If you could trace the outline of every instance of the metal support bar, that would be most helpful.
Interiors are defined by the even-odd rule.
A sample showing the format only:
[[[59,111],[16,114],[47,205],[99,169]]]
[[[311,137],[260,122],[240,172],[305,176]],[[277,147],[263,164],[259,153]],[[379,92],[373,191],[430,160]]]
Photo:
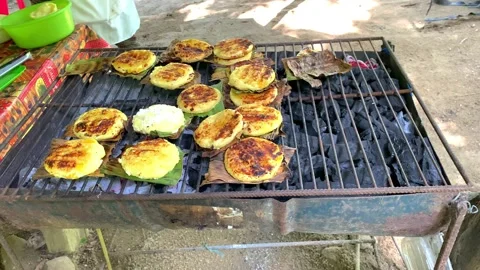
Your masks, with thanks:
[[[453,200],[449,206],[450,224],[447,231],[445,236],[445,240],[438,255],[435,266],[434,270],[442,270],[446,269],[447,262],[454,245],[463,221],[468,210],[468,202],[466,194],[462,194]]]
[[[245,249],[254,248],[270,248],[287,247],[310,246],[339,246],[349,244],[358,244],[358,245],[367,243],[372,244],[376,243],[374,239],[368,239],[360,240],[331,240],[311,241],[289,242],[278,242],[262,243],[240,244],[209,246],[206,245],[198,247],[188,247],[173,249],[142,250],[112,252],[110,252],[110,256],[126,256],[146,254],[154,254],[166,252],[173,252],[196,251],[201,251],[210,250],[208,251],[227,250]]]
[[[0,244],[1,246],[5,251],[15,267],[15,269],[19,269],[24,270],[24,269],[16,255],[10,247],[3,234],[4,233],[0,233]]]

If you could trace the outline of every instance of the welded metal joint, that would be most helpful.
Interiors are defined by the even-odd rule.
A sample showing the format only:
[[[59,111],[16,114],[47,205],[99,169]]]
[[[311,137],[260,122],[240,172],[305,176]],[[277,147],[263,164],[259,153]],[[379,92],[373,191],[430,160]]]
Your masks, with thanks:
[[[462,224],[464,219],[466,215],[469,210],[469,204],[471,208],[471,206],[468,201],[467,194],[463,193],[459,193],[450,203],[448,209],[449,214],[450,218],[450,223],[446,232],[444,242],[437,258],[434,270],[442,270],[446,269],[446,266],[457,237]]]

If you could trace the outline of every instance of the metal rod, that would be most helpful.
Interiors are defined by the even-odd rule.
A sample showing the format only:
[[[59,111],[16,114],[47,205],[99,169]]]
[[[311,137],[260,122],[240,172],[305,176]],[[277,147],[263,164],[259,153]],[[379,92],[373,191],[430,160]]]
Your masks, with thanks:
[[[428,186],[428,182],[425,177],[423,172],[407,138],[405,133],[401,127],[400,129],[401,133],[404,140],[406,141],[407,147],[412,157],[415,162],[415,165],[420,174],[420,176],[425,185]],[[425,148],[429,152],[429,148],[425,143],[423,137],[420,132],[414,120],[405,104],[401,95],[397,93],[397,94],[405,112],[408,116],[412,124],[416,131],[420,136]],[[371,46],[379,61],[380,65],[386,73],[392,86],[396,90],[398,90],[388,72],[380,56],[375,50],[374,44],[370,41]],[[390,101],[388,97],[385,98],[389,107],[393,113],[394,118],[397,124],[401,126],[396,114]],[[366,52],[360,41],[359,44],[363,51],[366,57],[368,57]],[[373,72],[374,76],[379,80],[377,73],[374,69]],[[382,92],[386,92],[383,86],[380,82],[380,85]],[[438,170],[440,176],[443,180],[443,175],[441,171],[442,170]],[[431,156],[432,161],[433,161],[435,165],[435,157]]]
[[[303,127],[305,131],[305,139],[307,146],[308,157],[310,168],[310,173],[312,178],[313,186],[314,184],[314,189],[317,189],[314,170],[310,145],[309,135],[307,131],[307,127],[305,113],[303,103],[300,99],[299,102],[302,115],[302,121]],[[301,96],[300,87],[300,83],[301,82],[297,81],[297,87],[298,95]],[[291,112],[293,116],[293,111],[291,110],[291,106],[290,97],[287,97],[290,112]],[[300,178],[300,188],[302,189],[304,188],[303,179],[304,178]],[[299,174],[301,170],[299,165],[298,170]],[[293,127],[293,132],[295,135],[295,130]],[[301,162],[297,158],[297,163]],[[294,54],[296,54],[295,51],[295,47],[294,50]],[[293,120],[293,117],[292,118],[291,116],[291,120]],[[303,43],[302,45],[302,50],[303,48]],[[320,132],[319,135],[320,137]]]
[[[212,246],[208,245],[195,247],[188,247],[173,249],[140,250],[126,251],[110,252],[110,255],[115,256],[125,256],[154,254],[166,252],[177,252],[194,251],[217,250],[226,250],[249,249],[277,248],[284,247],[314,246],[338,246],[352,244],[373,244],[375,240],[364,239],[366,240],[330,240],[310,241],[288,242],[255,243],[247,244],[216,245]]]
[[[100,244],[102,249],[102,252],[104,256],[107,265],[107,269],[109,270],[111,270],[113,269],[111,264],[109,255],[108,250],[106,246],[105,242],[101,229],[96,229],[97,235],[99,239]]]
[[[340,94],[330,95],[324,96],[326,95],[313,95],[309,97],[292,97],[291,100],[293,102],[300,101],[298,100],[307,101],[318,100],[334,98],[333,99],[351,98],[355,98],[371,96],[382,96],[386,95],[388,96],[392,95],[396,95],[396,91],[390,90],[387,91],[385,91],[385,94],[381,92],[361,93]],[[412,90],[408,89],[401,89],[397,91],[399,92],[401,94],[407,94],[412,93]]]
[[[355,270],[359,270],[361,269],[360,264],[361,259],[360,255],[361,255],[360,251],[360,247],[361,247],[360,243],[357,243],[356,245],[355,243],[356,253]],[[357,236],[357,239],[359,239],[359,236]],[[375,242],[372,243],[375,244]]]
[[[343,178],[340,167],[337,153],[335,145],[336,145],[336,142],[334,141],[332,129],[330,121],[330,117],[328,111],[328,107],[325,99],[322,99],[324,110],[325,110],[327,127],[331,142],[332,146],[331,145],[334,154],[335,164],[337,171],[339,175],[339,180],[341,188],[342,189],[344,189],[344,185]],[[324,50],[323,46],[324,45],[320,44],[322,52]]]
[[[293,139],[295,148],[298,149],[297,139],[297,135],[295,131],[295,125],[293,121],[293,112],[291,107],[291,103],[290,96],[287,96],[288,111],[290,112],[290,122]],[[301,172],[301,168],[299,151],[295,151],[295,154],[297,166],[298,170],[297,169],[298,174],[298,178],[301,186],[301,189],[303,189],[303,177]],[[294,54],[295,54],[295,50],[294,45],[292,49]],[[286,51],[284,46],[285,53],[286,55]],[[307,140],[308,142],[308,137]]]
[[[465,194],[461,194],[458,200],[451,203],[449,207],[450,221],[445,237],[445,240],[442,246],[438,255],[434,269],[437,270],[442,270],[446,269],[447,263],[464,219],[467,213],[468,208],[467,205],[467,199]]]
[[[423,111],[436,133],[439,137],[445,149],[455,165],[458,171],[463,178],[467,185],[471,186],[473,185],[464,168],[457,157],[453,152],[448,142],[441,129],[427,108],[425,103],[421,97],[421,96],[410,79],[406,75],[405,77],[405,72],[399,64],[398,66],[400,71],[405,78],[407,82],[411,87],[415,96]],[[383,37],[382,40],[386,47],[391,51],[392,51],[388,43]],[[399,63],[395,55],[391,53],[391,56],[394,62]]]
[[[346,107],[348,113],[350,117],[352,125],[355,130],[355,134],[365,162],[367,169],[368,173],[369,173],[374,187],[378,187],[377,186],[374,176],[365,150],[356,125],[354,117],[349,106],[348,105],[348,101],[346,97],[345,96],[345,90],[343,84],[343,80],[341,80],[341,78],[339,74],[337,74],[338,79],[339,77],[340,85],[341,89],[344,100],[347,106]],[[332,52],[335,53],[333,49],[333,45],[331,42],[330,44],[332,48]],[[360,87],[356,89],[361,93]],[[349,142],[345,141],[346,144],[349,149],[348,143]],[[353,170],[355,170],[355,167],[353,167]],[[360,189],[360,184],[358,184]],[[339,122],[341,122],[340,119]],[[331,96],[331,91],[330,94]],[[353,159],[352,162],[353,164]]]

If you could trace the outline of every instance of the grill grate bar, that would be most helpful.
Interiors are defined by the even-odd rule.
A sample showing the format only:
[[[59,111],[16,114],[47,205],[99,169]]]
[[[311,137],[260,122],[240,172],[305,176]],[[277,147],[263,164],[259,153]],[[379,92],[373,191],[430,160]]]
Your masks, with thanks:
[[[374,128],[371,118],[367,116],[367,122],[368,120],[369,127],[373,134],[373,138],[376,146],[378,154],[382,160],[382,165],[388,178],[388,182],[391,187],[395,186],[394,185],[390,175],[390,171],[388,167],[382,150],[381,149],[377,136],[377,133]],[[368,114],[368,109],[363,95],[362,93],[359,97],[362,103],[363,108]],[[360,87],[354,75],[352,69],[349,74],[351,74],[357,90],[360,92]],[[346,54],[343,48],[342,43],[339,43],[344,56],[346,58]],[[373,99],[372,93],[369,88],[368,93],[369,97]],[[346,92],[343,85],[343,82],[341,82],[342,93]],[[384,124],[382,125],[388,137],[388,132]],[[397,155],[395,153],[396,160],[400,165],[400,162]],[[372,173],[371,168],[372,167],[368,166],[370,175]],[[377,187],[376,180],[372,180],[376,188]],[[375,105],[376,113],[380,114],[377,107]],[[356,129],[355,121],[351,121],[355,126]],[[352,110],[348,109],[350,114]],[[361,74],[366,82],[365,77]],[[376,179],[373,177],[372,175],[372,179]],[[347,101],[345,97],[345,102]],[[383,123],[383,118],[381,122]]]
[[[49,103],[39,103],[36,109],[40,111],[39,120],[30,132],[36,134],[28,136],[28,144],[17,146],[7,158],[8,162],[0,165],[3,190],[1,195],[33,195],[37,199],[54,199],[58,196],[66,199],[72,197],[94,199],[109,198],[118,194],[120,199],[128,198],[140,199],[150,195],[154,198],[240,198],[268,196],[317,196],[433,192],[440,192],[464,187],[453,186],[448,182],[432,147],[425,137],[421,123],[413,120],[418,116],[414,107],[411,112],[407,107],[412,101],[408,94],[416,94],[414,89],[406,89],[404,81],[398,86],[386,68],[371,38],[314,42],[256,45],[256,51],[275,60],[275,72],[281,79],[284,74],[280,58],[293,56],[306,45],[323,49],[328,48],[341,58],[350,55],[360,60],[372,58],[378,59],[378,68],[371,70],[352,70],[346,74],[327,77],[321,90],[313,89],[300,80],[292,83],[292,94],[284,98],[281,110],[291,118],[284,117],[284,127],[287,137],[280,136],[275,142],[283,145],[297,148],[289,167],[296,172],[284,182],[252,185],[240,184],[213,184],[200,187],[210,159],[202,157],[192,138],[192,130],[200,121],[196,117],[190,126],[174,143],[185,152],[182,181],[173,188],[145,182],[133,182],[114,177],[101,177],[89,180],[70,181],[61,179],[30,180],[29,175],[47,153],[41,152],[47,148],[49,140],[58,136],[67,123],[71,123],[83,111],[99,107],[118,108],[131,118],[139,109],[158,103],[175,105],[178,91],[157,90],[151,85],[139,85],[137,80],[98,73],[94,74],[90,82],[85,82],[79,77],[70,77]],[[132,132],[129,125],[129,130],[113,152],[118,156],[120,148],[146,138]],[[112,56],[129,49],[110,49],[106,50],[84,50],[76,55],[76,59],[95,53]],[[197,63],[194,69],[202,74],[202,83],[208,83],[212,69],[210,64]],[[390,134],[388,127],[394,124],[399,125],[405,121],[412,123],[411,134],[401,129]],[[359,115],[363,115],[367,116],[362,125],[355,121]],[[383,50],[391,50],[382,38],[373,41],[383,43]],[[380,114],[389,113],[386,119],[373,120]],[[158,55],[163,48],[148,48]],[[400,152],[398,146],[404,139],[406,144]],[[433,166],[440,177],[432,178]],[[364,84],[379,83],[379,87],[374,88]],[[47,145],[31,145],[46,140]],[[430,184],[430,178],[435,179],[437,184]],[[43,124],[48,126],[45,130],[39,128]],[[456,161],[458,170],[464,169]],[[365,51],[370,45],[374,51]],[[395,182],[402,177],[404,182]],[[396,102],[396,98],[400,99],[401,104]],[[369,157],[376,157],[370,162]],[[444,137],[440,137],[445,145]],[[454,160],[453,154],[447,149]],[[355,104],[355,109],[349,104]],[[410,142],[411,137],[416,139]]]
[[[297,150],[298,149],[297,140],[297,136],[294,126],[295,128],[295,125],[293,121],[293,112],[291,106],[290,96],[287,96],[287,100],[288,108],[289,111],[291,116],[290,118],[290,122],[291,126],[292,134],[294,141],[294,146]],[[297,165],[297,169],[301,167],[300,162],[299,151],[295,151],[296,161]],[[297,170],[299,179],[301,186],[302,190],[303,188],[303,179],[300,168]],[[286,48],[284,44],[284,50],[286,56]],[[293,47],[295,47],[294,44]]]
[[[28,176],[32,171],[35,165],[47,155],[46,151],[50,145],[47,141],[46,143],[43,143],[43,147],[42,148],[41,153],[29,167],[29,168],[22,179],[19,179],[18,188],[14,191],[12,195],[16,195],[20,188],[26,180]],[[35,142],[35,144],[39,143],[42,136],[45,133],[47,129],[43,129]],[[32,184],[32,188],[29,191],[27,195],[30,195],[37,181],[38,180],[33,180],[31,184]],[[79,92],[74,96],[74,101],[78,99],[81,95],[81,91],[77,91]],[[68,96],[63,100],[66,101],[71,96],[74,91],[69,91]],[[66,112],[62,117],[59,123],[62,123],[65,119],[67,115]],[[63,126],[59,124],[57,128],[56,129],[55,133],[58,134],[58,132],[62,127]],[[59,107],[55,112],[54,115],[58,113],[59,113],[60,109]],[[23,159],[24,162],[27,157],[27,156]],[[11,183],[10,184],[8,187],[10,187]]]
[[[17,158],[19,158],[19,154],[26,148],[26,145],[20,145],[19,147],[21,148],[12,158],[13,161],[16,161],[14,162],[10,162],[8,165],[3,171],[0,175],[0,179],[1,178],[6,174],[8,170],[12,165],[16,164],[15,162],[20,162],[24,162],[24,160],[20,161],[17,161]],[[15,180],[16,179],[12,177],[7,184],[5,188],[2,193],[2,195],[5,195],[8,190],[11,186]],[[56,98],[60,98],[62,95],[59,94],[54,97],[54,99]],[[36,141],[37,144],[40,140],[40,135]],[[64,92],[63,95],[68,94]],[[69,83],[72,84],[74,83]]]
[[[413,126],[418,134],[422,134],[419,129],[415,122],[415,120],[408,109],[404,101],[398,92],[399,89],[396,87],[389,73],[387,71],[387,75],[390,83],[396,91],[397,96],[399,97],[403,107],[410,120],[413,124]],[[437,171],[441,178],[444,185],[448,185],[439,166],[436,158],[432,153],[430,148],[425,141],[424,137],[421,135],[421,141],[434,165]],[[379,62],[383,69],[386,70],[386,67],[378,54],[375,49],[374,51],[379,60]],[[370,38],[369,42],[373,49],[374,46]],[[424,176],[422,178],[427,186],[428,184]],[[363,52],[366,53],[361,43],[359,43],[362,48]],[[417,161],[416,161],[418,169],[422,171],[419,166]],[[387,99],[390,107],[391,107],[391,103]],[[385,91],[382,86],[382,91],[385,92]],[[378,75],[374,72],[375,76]],[[396,120],[398,124],[398,119],[396,119]],[[408,148],[411,148],[410,144]],[[423,176],[423,171],[421,174]],[[408,145],[408,140],[407,143]]]
[[[371,95],[369,94],[359,93],[351,93],[349,94],[338,94],[332,95],[334,94],[326,95],[314,95],[310,96],[292,97],[291,100],[292,102],[296,102],[300,100],[305,101],[310,101],[314,100],[316,101],[324,99],[329,99],[331,98],[336,100],[338,99],[349,98],[353,98],[366,97]],[[379,96],[379,97],[396,95],[398,91],[401,94],[409,94],[413,92],[412,90],[408,89],[401,89],[399,90],[389,90],[385,91],[385,94],[384,94],[380,92],[375,92],[371,93],[372,96]]]
[[[346,106],[348,114],[351,120],[353,128],[356,130],[355,134],[363,156],[368,172],[370,175],[372,183],[375,188],[377,187],[376,181],[371,168],[366,152],[362,143],[362,140],[358,131],[357,126],[351,110],[349,106]],[[345,89],[343,83],[344,82],[340,79],[340,75],[336,75],[339,79],[340,83],[340,87],[345,103],[348,104],[347,98],[345,96]],[[339,118],[339,122],[342,127],[342,132],[344,135],[344,130],[341,122]],[[386,168],[386,163],[382,156],[383,162],[383,164]],[[333,49],[333,45],[331,42],[330,44],[332,48],[332,52],[335,53]],[[330,79],[327,80],[330,90]],[[358,180],[357,184],[360,188],[360,184]],[[356,89],[360,92],[360,88]],[[353,164],[353,160],[351,160],[351,164]],[[357,169],[353,169],[354,173]],[[330,96],[332,95],[330,91]],[[336,111],[335,107],[334,108]],[[379,154],[382,155],[381,153]],[[355,175],[358,177],[356,174]]]

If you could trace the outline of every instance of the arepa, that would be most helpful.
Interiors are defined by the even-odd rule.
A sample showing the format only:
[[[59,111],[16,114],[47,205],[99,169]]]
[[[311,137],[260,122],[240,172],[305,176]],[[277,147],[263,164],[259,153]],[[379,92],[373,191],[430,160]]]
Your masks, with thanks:
[[[279,146],[274,143],[264,139],[254,137],[250,137],[241,140],[235,143],[226,150],[224,157],[224,163],[226,171],[234,178],[244,183],[264,181],[272,178],[277,175],[282,166],[284,155]]]
[[[275,73],[273,69],[265,64],[256,62],[253,62],[248,64],[242,65],[234,69],[230,74],[228,84],[238,90],[244,91],[259,92],[263,91],[267,87],[275,80]]]
[[[84,113],[74,122],[73,131],[76,137],[81,138],[92,138],[98,141],[103,141],[113,139],[120,135],[124,129],[127,121],[127,116],[122,112],[116,109],[110,108],[95,108]]]
[[[228,60],[240,58],[252,52],[254,47],[253,43],[250,40],[241,38],[233,38],[218,42],[214,47],[214,55],[219,58],[226,60]]]
[[[244,105],[237,108],[236,111],[241,114],[244,122],[244,126],[243,135],[250,136],[261,136],[269,133],[280,127],[283,121],[282,117],[281,112],[276,109],[272,107],[265,106],[259,105],[251,104],[249,105]]]
[[[150,76],[150,82],[155,86],[169,90],[173,90],[177,89],[186,84],[192,81],[195,77],[195,73],[193,69],[190,65],[181,63],[169,63],[168,65],[155,67]]]
[[[231,88],[229,94],[231,101],[237,106],[245,105],[250,104],[262,105],[266,106],[271,104],[274,101],[278,94],[278,88],[272,83],[268,88],[261,92],[253,92],[255,93],[249,92],[241,91]]]
[[[141,73],[145,71],[155,64],[156,60],[156,55],[152,51],[146,50],[131,50],[122,53],[115,58],[112,63],[113,68],[121,73],[126,74],[137,74]]]
[[[180,93],[177,99],[177,104],[180,109],[184,112],[194,114],[204,113],[209,111],[213,109],[222,99],[222,95],[219,90],[209,86],[202,84],[196,84],[187,88]]]
[[[194,141],[201,147],[207,149],[219,149],[229,144],[242,132],[243,126],[242,114],[230,109],[226,109],[216,114],[210,116],[203,120],[195,131],[194,134]]]
[[[213,51],[213,47],[209,44],[207,42],[196,39],[186,39],[178,42],[172,48],[173,52],[176,57],[180,58],[181,62],[187,63],[191,63],[203,60],[211,55]]]
[[[49,154],[44,161],[44,167],[47,172],[53,176],[59,178],[72,179],[77,179],[92,173],[96,171],[102,164],[104,156],[106,155],[104,147],[95,140],[90,138],[78,139],[62,142],[61,144],[52,146]]]
[[[143,179],[158,179],[164,176],[173,169],[180,160],[178,148],[173,144],[164,139],[159,139],[149,140],[140,142],[136,145],[127,148],[118,161],[120,163],[126,174]]]

